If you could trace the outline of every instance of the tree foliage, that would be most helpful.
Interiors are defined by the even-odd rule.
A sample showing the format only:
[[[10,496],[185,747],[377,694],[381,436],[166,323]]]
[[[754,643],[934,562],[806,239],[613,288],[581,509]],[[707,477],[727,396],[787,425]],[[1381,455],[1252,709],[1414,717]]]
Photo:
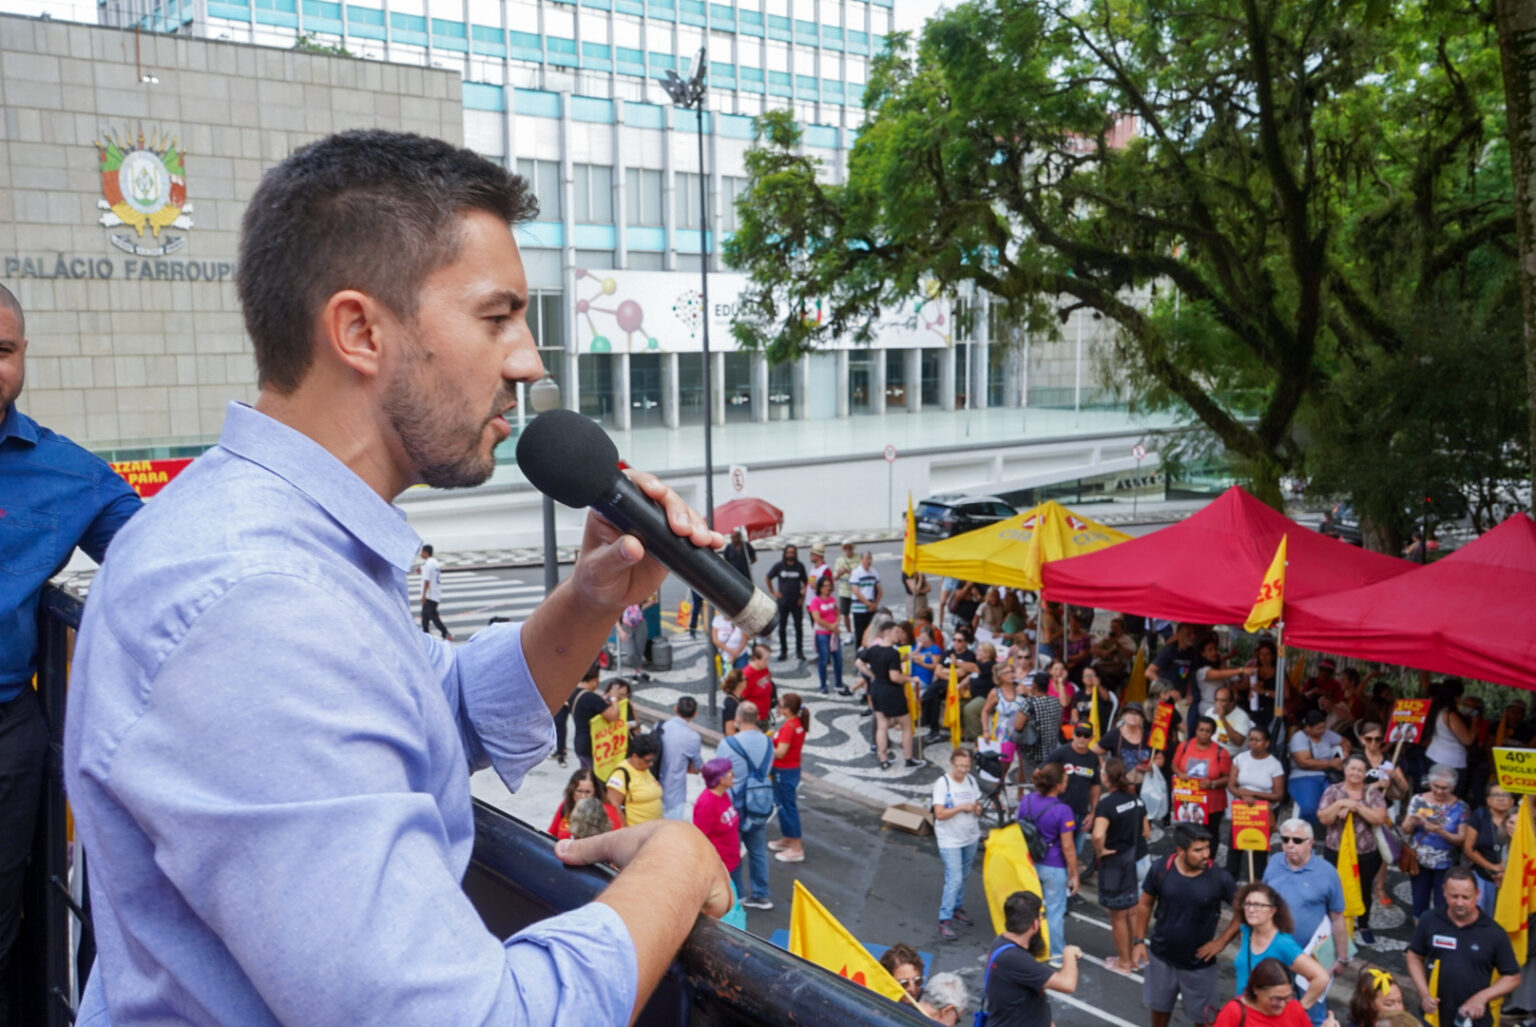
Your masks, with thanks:
[[[968,282],[1005,301],[1011,317],[1032,332],[1048,331],[1075,308],[1092,308],[1117,324],[1116,360],[1146,407],[1183,407],[1237,459],[1260,495],[1277,502],[1280,473],[1303,469],[1297,416],[1316,401],[1315,433],[1349,415],[1320,412],[1348,402],[1328,385],[1342,375],[1372,375],[1410,355],[1427,314],[1455,307],[1478,333],[1495,323],[1507,292],[1514,230],[1495,45],[1488,12],[1461,0],[971,0],[929,22],[917,40],[898,35],[874,66],[865,96],[867,114],[842,184],[826,184],[786,114],[764,115],[748,163],[751,182],[726,259],[752,274],[736,336],[744,344],[786,358],[843,334],[866,337],[879,306],[916,293],[927,276],[950,288]],[[823,305],[819,323],[801,315],[814,299]],[[1118,133],[1129,119],[1138,131],[1129,141]]]

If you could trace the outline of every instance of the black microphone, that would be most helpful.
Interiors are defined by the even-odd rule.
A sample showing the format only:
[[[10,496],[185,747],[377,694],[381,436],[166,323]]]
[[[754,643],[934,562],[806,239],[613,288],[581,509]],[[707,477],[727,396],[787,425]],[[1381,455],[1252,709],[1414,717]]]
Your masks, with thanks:
[[[701,547],[674,532],[662,506],[644,493],[620,471],[618,451],[612,440],[590,419],[566,408],[539,413],[524,429],[516,447],[516,461],[529,482],[543,493],[571,508],[591,507],[621,530],[638,538],[649,554],[684,580],[696,592],[743,629],[750,639],[771,630],[778,610],[774,601],[711,549]]]

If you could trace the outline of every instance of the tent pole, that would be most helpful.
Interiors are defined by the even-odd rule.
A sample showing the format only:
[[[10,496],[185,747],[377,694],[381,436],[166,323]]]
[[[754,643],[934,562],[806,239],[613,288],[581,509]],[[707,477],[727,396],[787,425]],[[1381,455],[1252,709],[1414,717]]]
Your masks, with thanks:
[[[1283,741],[1285,718],[1284,712],[1285,670],[1285,652],[1283,642],[1283,619],[1276,621],[1276,672],[1274,706],[1274,718],[1271,725],[1270,734],[1272,745],[1277,740]]]

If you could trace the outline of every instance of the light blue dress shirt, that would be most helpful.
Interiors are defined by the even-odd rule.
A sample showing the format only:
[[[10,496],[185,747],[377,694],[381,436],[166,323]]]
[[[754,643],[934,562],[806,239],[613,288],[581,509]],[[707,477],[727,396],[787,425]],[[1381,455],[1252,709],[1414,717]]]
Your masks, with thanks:
[[[535,925],[503,943],[489,933],[460,887],[474,843],[469,771],[492,765],[512,790],[553,745],[553,723],[524,660],[519,624],[488,628],[457,649],[423,634],[411,620],[406,573],[421,543],[402,515],[314,441],[248,407],[231,404],[221,439],[119,533],[108,561],[93,583],[76,653],[66,723],[66,782],[87,854],[98,952],[78,1023],[317,1024],[623,1024],[636,997],[637,963],[631,938],[616,912],[597,902]]]

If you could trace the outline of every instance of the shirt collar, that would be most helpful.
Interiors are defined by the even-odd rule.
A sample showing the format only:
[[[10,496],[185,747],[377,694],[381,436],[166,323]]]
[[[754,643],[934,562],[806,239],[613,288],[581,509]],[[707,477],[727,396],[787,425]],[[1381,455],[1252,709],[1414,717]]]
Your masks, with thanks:
[[[404,512],[381,499],[365,482],[313,439],[245,404],[230,402],[219,444],[226,450],[274,473],[314,501],[358,540],[394,567],[408,573],[421,544],[419,537],[407,523]]]
[[[4,417],[0,419],[0,445],[12,437],[34,447],[39,439],[37,427],[32,419],[22,414],[13,401],[7,410]]]

